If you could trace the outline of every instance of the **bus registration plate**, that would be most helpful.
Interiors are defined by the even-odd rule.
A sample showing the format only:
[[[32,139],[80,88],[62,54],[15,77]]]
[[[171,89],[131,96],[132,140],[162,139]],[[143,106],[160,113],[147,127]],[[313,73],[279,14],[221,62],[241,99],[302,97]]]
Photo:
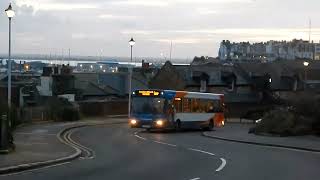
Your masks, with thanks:
[[[142,125],[143,128],[151,128],[151,125]]]

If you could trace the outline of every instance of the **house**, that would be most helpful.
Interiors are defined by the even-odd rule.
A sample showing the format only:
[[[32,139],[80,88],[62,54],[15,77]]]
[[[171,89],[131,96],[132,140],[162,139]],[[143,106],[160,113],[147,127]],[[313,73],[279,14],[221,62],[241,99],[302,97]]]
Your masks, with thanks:
[[[229,65],[224,65],[220,63],[211,63],[203,65],[179,66],[173,66],[170,62],[166,62],[164,65],[150,82],[150,88],[161,89],[165,89],[182,90],[199,92],[222,93],[226,95],[226,99],[230,102],[237,101],[235,94],[237,94],[239,99],[242,94],[246,96],[243,97],[250,97],[247,95],[251,93],[251,81],[244,75],[240,72],[234,69],[234,67]],[[248,99],[248,101],[252,101],[252,99]],[[254,101],[258,101],[258,99],[254,99]],[[228,97],[230,94],[230,98]]]
[[[157,73],[151,80],[149,83],[149,87],[153,89],[157,89],[180,90],[184,90],[185,88],[185,79],[184,75],[185,75],[184,71],[188,71],[187,66],[174,66],[170,63],[172,62],[167,61],[161,68]]]
[[[75,88],[80,90],[81,94],[81,99],[86,99],[96,97],[100,97],[100,99],[104,97],[109,98],[111,97],[116,98],[123,98],[128,96],[129,84],[129,71],[122,71],[120,72],[98,72],[100,73],[92,72],[79,72],[73,73],[75,80]],[[147,89],[149,80],[154,74],[153,69],[147,68],[133,68],[132,75],[132,90],[141,89]]]
[[[22,107],[25,105],[32,105],[36,103],[37,93],[35,89],[36,85],[38,82],[39,76],[38,74],[28,73],[13,72],[12,75],[11,80],[11,103],[16,107]],[[0,96],[1,100],[0,101],[4,101],[7,102],[8,92],[8,78],[7,74],[0,74]]]

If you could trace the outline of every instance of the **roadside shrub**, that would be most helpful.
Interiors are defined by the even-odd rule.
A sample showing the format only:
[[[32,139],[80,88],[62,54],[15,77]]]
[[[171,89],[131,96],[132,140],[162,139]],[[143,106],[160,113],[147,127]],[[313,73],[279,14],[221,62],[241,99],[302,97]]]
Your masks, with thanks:
[[[80,115],[79,110],[75,107],[69,102],[67,100],[55,98],[52,98],[48,100],[46,106],[46,117],[48,120],[61,121],[75,121],[80,119]]]
[[[62,109],[61,114],[61,120],[64,121],[76,121],[80,119],[80,116],[78,110],[73,107],[66,107]]]
[[[17,108],[13,105],[12,106],[10,110],[10,115],[11,123],[10,121],[12,129],[14,129],[17,125],[21,124],[21,122],[19,118],[18,113],[19,113]],[[8,107],[7,103],[4,99],[0,99],[0,119],[2,115],[7,115],[8,113]]]
[[[286,136],[291,134],[293,129],[295,125],[295,115],[291,112],[287,110],[283,109],[279,109],[275,110],[272,110],[267,113],[263,116],[262,121],[256,126],[255,133],[266,133],[275,134],[283,136]]]
[[[318,111],[318,107],[320,107],[320,100],[315,96],[300,95],[302,96],[299,96],[289,103],[290,107],[284,107],[269,111],[263,117],[261,123],[257,124],[255,128],[250,130],[249,132],[253,132],[257,134],[262,134],[266,133],[271,134],[283,136],[292,136],[299,135],[316,134],[320,134],[320,111]]]
[[[319,95],[311,94],[305,94],[298,96],[295,100],[291,102],[291,104],[295,113],[301,117],[297,120],[300,120],[298,124],[303,124],[304,126],[311,127],[311,131],[313,131],[313,133],[318,134],[320,135],[320,112],[318,108],[320,107],[320,99]]]

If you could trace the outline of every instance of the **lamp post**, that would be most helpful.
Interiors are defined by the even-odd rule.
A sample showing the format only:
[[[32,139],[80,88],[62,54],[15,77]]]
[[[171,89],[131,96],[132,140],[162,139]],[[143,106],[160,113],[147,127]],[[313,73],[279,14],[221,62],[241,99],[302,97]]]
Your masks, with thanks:
[[[306,89],[306,85],[307,81],[306,83],[307,79],[307,67],[309,66],[309,62],[305,61],[303,64],[305,68],[304,69],[304,81],[305,79],[304,86],[304,91]]]
[[[12,66],[11,61],[11,21],[12,19],[15,15],[15,13],[12,8],[11,3],[10,3],[8,7],[5,11],[7,16],[9,20],[9,45],[8,62],[8,71],[7,69],[8,77],[8,107],[10,110],[11,104],[11,64]]]
[[[129,90],[128,95],[129,93],[128,108],[128,118],[130,118],[131,106],[131,99],[132,83],[132,70],[130,66],[129,73]],[[131,64],[132,62],[132,55],[133,47],[135,44],[135,42],[133,38],[131,38],[129,42],[129,43],[131,50]]]
[[[7,116],[3,115],[1,118],[1,127],[0,131],[1,135],[0,144],[0,149],[8,149],[13,140],[10,132],[9,131],[9,126],[11,118],[11,19],[14,17],[15,13],[12,8],[11,3],[10,3],[8,7],[5,11],[7,16],[9,20],[9,44],[8,63],[8,67],[7,71],[8,79],[8,112]]]

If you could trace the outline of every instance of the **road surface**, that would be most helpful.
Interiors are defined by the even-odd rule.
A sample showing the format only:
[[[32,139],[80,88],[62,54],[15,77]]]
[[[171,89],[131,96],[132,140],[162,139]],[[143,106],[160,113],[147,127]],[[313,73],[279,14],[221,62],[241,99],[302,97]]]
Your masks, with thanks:
[[[159,132],[148,133],[146,132],[140,132],[136,129],[131,129],[126,125],[106,125],[91,127],[86,127],[73,132],[72,139],[87,148],[88,152],[84,152],[84,156],[78,160],[61,164],[55,166],[14,174],[4,176],[0,176],[0,180],[23,180],[27,179],[38,180],[72,180],[99,180],[103,179],[118,180],[122,179],[135,180],[161,180],[165,179],[180,180],[207,180],[211,179],[232,180],[242,180],[279,179],[284,180],[319,179],[320,175],[320,154],[292,150],[235,143],[211,139],[201,136],[201,131],[189,131],[176,133],[172,132],[163,133]]]

